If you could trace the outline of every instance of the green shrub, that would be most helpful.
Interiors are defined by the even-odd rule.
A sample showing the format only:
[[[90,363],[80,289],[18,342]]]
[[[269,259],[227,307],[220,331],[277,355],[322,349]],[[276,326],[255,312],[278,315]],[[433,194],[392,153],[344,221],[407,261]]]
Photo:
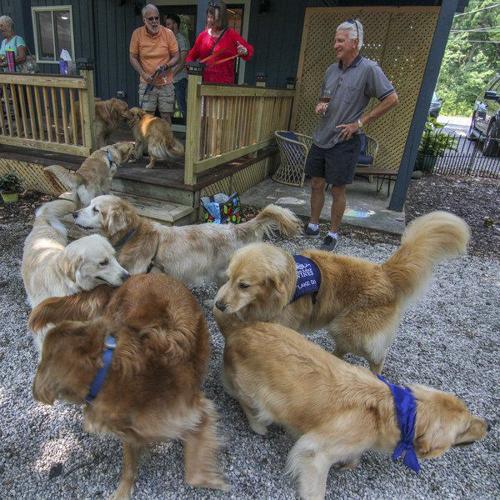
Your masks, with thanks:
[[[7,193],[22,193],[23,189],[21,181],[18,176],[15,172],[10,172],[0,177],[0,192]]]

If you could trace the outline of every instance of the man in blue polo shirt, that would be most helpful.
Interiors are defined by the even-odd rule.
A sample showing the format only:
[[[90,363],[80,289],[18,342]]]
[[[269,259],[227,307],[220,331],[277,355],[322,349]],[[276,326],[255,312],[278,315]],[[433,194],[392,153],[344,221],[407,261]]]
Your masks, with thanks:
[[[359,134],[364,127],[397,105],[398,98],[394,88],[377,63],[359,55],[363,42],[363,25],[357,20],[349,20],[342,23],[337,27],[334,47],[338,61],[327,68],[321,90],[320,98],[315,110],[322,118],[313,135],[313,143],[308,156],[305,170],[311,177],[311,214],[310,221],[305,229],[305,234],[310,237],[320,237],[319,220],[325,197],[325,183],[331,184],[332,201],[330,230],[325,237],[321,249],[326,250],[334,250],[338,240],[338,231],[346,205],[346,185],[352,183],[355,169],[361,148]],[[368,114],[363,112],[373,96],[380,101]]]

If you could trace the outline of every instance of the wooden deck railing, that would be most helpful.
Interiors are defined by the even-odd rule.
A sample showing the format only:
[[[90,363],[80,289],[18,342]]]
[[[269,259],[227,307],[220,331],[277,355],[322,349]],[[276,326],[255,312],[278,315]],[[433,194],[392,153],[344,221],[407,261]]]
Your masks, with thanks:
[[[185,170],[185,184],[194,185],[199,174],[216,166],[257,151],[274,142],[274,130],[288,129],[295,90],[273,89],[259,87],[201,84],[201,76],[190,74],[188,83]]]
[[[80,71],[80,76],[69,77],[54,75],[28,74],[0,73],[0,144],[10,145],[87,156],[94,148],[93,126],[94,112],[93,72],[89,70]]]

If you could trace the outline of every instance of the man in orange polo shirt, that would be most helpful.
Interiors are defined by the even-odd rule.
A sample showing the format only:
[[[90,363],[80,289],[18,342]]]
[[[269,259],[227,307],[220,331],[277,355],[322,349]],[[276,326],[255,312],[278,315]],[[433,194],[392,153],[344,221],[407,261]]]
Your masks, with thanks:
[[[149,4],[142,9],[142,14],[144,25],[133,32],[130,43],[130,63],[140,76],[139,93],[139,101],[146,112],[154,114],[158,106],[161,117],[171,123],[171,114],[174,110],[175,95],[173,83],[173,72],[171,68],[175,66],[179,59],[179,53],[177,41],[173,32],[160,24],[159,12],[156,6]],[[144,96],[146,88],[149,83],[154,83],[154,88]],[[159,69],[164,70],[154,78],[152,77]]]

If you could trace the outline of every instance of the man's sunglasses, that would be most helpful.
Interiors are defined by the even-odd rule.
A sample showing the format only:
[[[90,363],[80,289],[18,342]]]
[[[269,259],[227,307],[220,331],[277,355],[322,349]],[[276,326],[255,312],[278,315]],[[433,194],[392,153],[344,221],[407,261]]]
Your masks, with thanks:
[[[159,16],[150,16],[152,17],[147,17],[146,19],[151,22],[153,21],[157,21],[159,20]]]
[[[359,30],[357,21],[354,19],[349,19],[346,21],[354,25],[355,25],[356,29],[356,37],[359,41]]]

